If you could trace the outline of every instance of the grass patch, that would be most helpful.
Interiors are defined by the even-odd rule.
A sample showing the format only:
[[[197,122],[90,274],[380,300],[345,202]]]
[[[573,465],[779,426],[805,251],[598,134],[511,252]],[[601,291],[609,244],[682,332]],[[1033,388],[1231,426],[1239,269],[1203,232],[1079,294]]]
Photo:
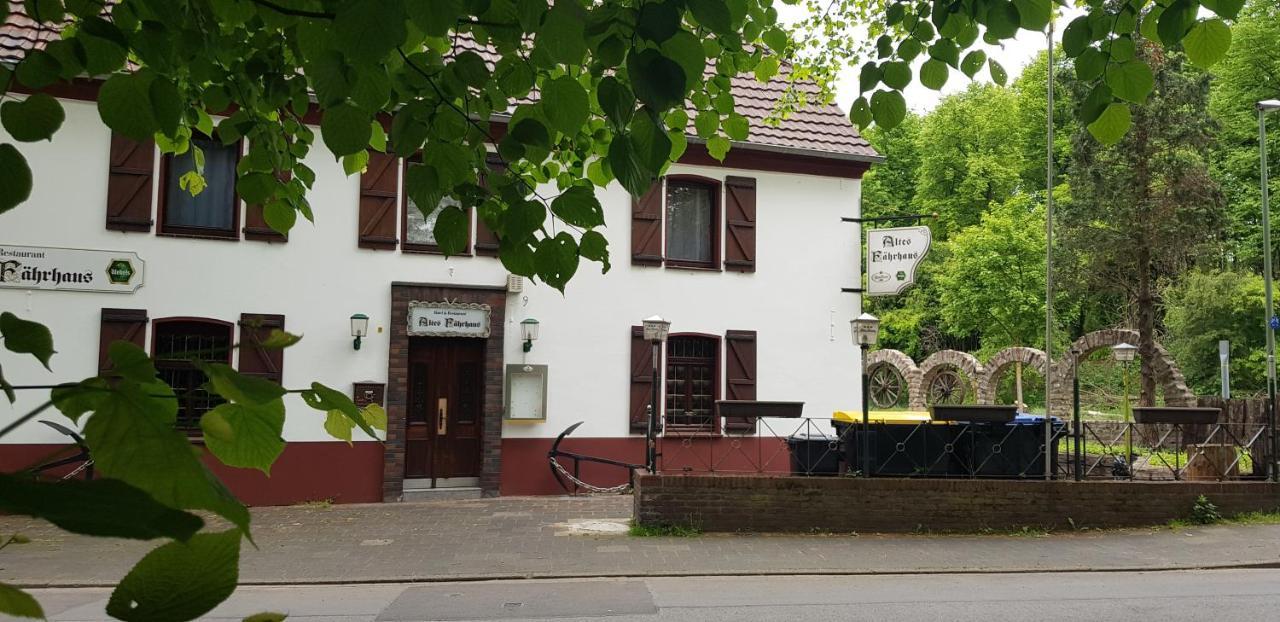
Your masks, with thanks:
[[[702,530],[699,526],[691,524],[640,524],[633,520],[629,529],[629,535],[635,537],[696,537],[702,535]]]
[[[1211,524],[1226,525],[1280,525],[1280,509],[1268,512],[1249,512],[1225,517],[1221,517],[1209,522],[1201,522],[1195,518],[1181,519],[1175,519],[1168,522],[1166,526],[1171,529],[1184,529]]]

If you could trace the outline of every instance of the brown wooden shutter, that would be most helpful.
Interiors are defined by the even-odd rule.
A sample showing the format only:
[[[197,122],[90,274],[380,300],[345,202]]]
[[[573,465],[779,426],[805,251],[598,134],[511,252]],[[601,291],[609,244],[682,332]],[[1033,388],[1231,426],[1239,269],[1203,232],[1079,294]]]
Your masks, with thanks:
[[[726,400],[757,400],[757,364],[756,331],[729,330],[726,334]],[[724,417],[724,431],[738,433],[754,433],[756,429],[756,422],[755,418],[737,417]]]
[[[112,367],[109,357],[109,346],[116,341],[126,341],[146,350],[146,329],[148,322],[147,311],[138,309],[125,309],[103,308],[101,312],[98,374],[104,376],[109,375]]]
[[[138,141],[113,133],[111,139],[106,221],[106,228],[110,230],[149,232],[153,224],[152,207],[153,174],[155,157],[154,140]]]
[[[273,329],[284,330],[284,315],[258,314],[244,313],[240,319],[240,356],[238,369],[241,373],[267,379],[282,384],[282,374],[284,350],[279,348],[269,350],[262,347],[262,343],[267,339]]]
[[[497,256],[499,252],[499,240],[495,232],[477,215],[475,247],[475,254],[485,256]],[[506,168],[505,163],[500,159],[492,157],[488,161],[488,168],[495,175],[505,174]],[[486,180],[482,178],[482,184],[488,185]]]
[[[663,264],[662,245],[662,234],[664,186],[663,180],[659,179],[641,198],[633,197],[632,228],[632,265],[649,265],[655,266]]]
[[[652,400],[653,383],[652,344],[644,340],[643,326],[631,326],[630,386],[629,423],[631,433],[646,433],[648,420],[647,410]]]
[[[725,245],[725,269],[744,272],[754,272],[756,255],[756,180],[751,178],[728,176],[725,181],[726,192]]]
[[[399,167],[396,156],[370,150],[370,155],[366,170],[361,176],[361,192],[359,202],[359,229],[358,244],[361,248],[382,249],[395,249],[397,245],[398,202],[397,197]]]
[[[263,213],[263,205],[249,204],[246,208],[243,231],[245,239],[272,242],[288,242],[288,236],[280,233],[271,228],[265,220]],[[280,180],[286,183],[292,179],[292,173],[287,170],[276,175]]]

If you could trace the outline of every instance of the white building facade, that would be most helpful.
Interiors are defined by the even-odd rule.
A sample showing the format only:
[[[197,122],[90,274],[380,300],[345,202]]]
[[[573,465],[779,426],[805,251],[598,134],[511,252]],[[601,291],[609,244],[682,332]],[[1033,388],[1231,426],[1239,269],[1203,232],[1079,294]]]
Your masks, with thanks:
[[[841,291],[860,284],[858,227],[840,219],[860,216],[860,177],[877,157],[834,107],[760,132],[718,164],[696,143],[649,195],[635,200],[616,183],[600,191],[613,268],[606,274],[585,261],[563,295],[549,286],[510,279],[473,216],[469,255],[446,257],[433,252],[402,192],[403,160],[375,156],[364,175],[347,176],[318,140],[306,163],[317,173],[309,198],[316,224],[300,221],[285,240],[264,229],[255,208],[238,200],[210,164],[210,188],[200,204],[172,193],[182,163],[116,137],[99,119],[90,84],[59,94],[68,116],[53,141],[22,146],[34,172],[34,191],[27,203],[0,217],[0,261],[31,263],[42,249],[48,259],[80,248],[104,281],[111,266],[117,269],[115,291],[85,291],[84,283],[44,290],[15,277],[0,287],[0,309],[47,324],[55,337],[52,374],[29,357],[5,357],[4,374],[14,385],[47,385],[96,375],[111,339],[132,340],[159,358],[165,379],[177,384],[193,381],[180,362],[165,363],[165,355],[191,345],[246,344],[224,360],[234,366],[299,389],[317,381],[387,407],[387,439],[336,440],[323,430],[324,416],[289,394],[284,437],[289,443],[270,475],[219,466],[215,470],[242,499],[255,504],[399,500],[421,488],[464,488],[479,494],[544,494],[561,492],[547,465],[547,451],[557,434],[581,421],[566,449],[629,462],[644,462],[643,418],[652,388],[649,345],[634,334],[642,319],[657,314],[671,322],[659,387],[667,428],[726,440],[766,433],[718,418],[714,403],[723,399],[803,401],[806,415],[822,417],[860,404],[858,351],[849,340],[848,321],[861,311],[859,295]],[[49,427],[33,420],[0,441],[0,469],[23,468],[69,440]],[[304,337],[282,353],[254,349],[253,342],[274,326]],[[0,424],[26,412],[48,398],[44,391],[26,390],[13,405],[0,400]],[[623,470],[598,468],[584,472],[602,485],[626,480]],[[351,336],[352,315],[371,318],[358,350]],[[769,88],[742,93],[739,104],[768,106]],[[520,323],[536,319],[539,334],[526,353]],[[210,402],[183,404],[183,421],[192,425]],[[133,275],[98,259],[137,256]],[[422,317],[462,319],[459,329],[434,327]],[[72,425],[52,410],[43,419]]]

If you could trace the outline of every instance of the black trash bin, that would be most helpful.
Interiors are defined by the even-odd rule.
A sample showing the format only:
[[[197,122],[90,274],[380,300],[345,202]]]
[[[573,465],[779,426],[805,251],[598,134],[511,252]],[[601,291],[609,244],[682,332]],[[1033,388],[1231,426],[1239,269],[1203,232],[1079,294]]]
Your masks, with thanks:
[[[840,469],[840,445],[838,440],[817,430],[801,430],[786,438],[791,457],[792,474],[810,476],[833,476],[838,474]]]
[[[1020,414],[1010,423],[996,423],[968,424],[966,432],[956,441],[957,451],[961,459],[957,462],[963,472],[955,474],[1009,479],[1026,478],[1042,479],[1045,474],[1044,454],[1041,450],[1044,440],[1044,416]],[[1058,458],[1058,447],[1064,425],[1057,417],[1051,419],[1053,440],[1049,447],[1050,463],[1056,466]]]
[[[870,429],[866,432],[871,474],[875,476],[913,476],[946,475],[951,467],[952,457],[946,450],[950,444],[954,425],[924,422],[893,422],[875,421],[870,424]],[[842,443],[844,459],[851,470],[860,472],[865,469],[862,454],[864,432],[861,423],[833,422]]]

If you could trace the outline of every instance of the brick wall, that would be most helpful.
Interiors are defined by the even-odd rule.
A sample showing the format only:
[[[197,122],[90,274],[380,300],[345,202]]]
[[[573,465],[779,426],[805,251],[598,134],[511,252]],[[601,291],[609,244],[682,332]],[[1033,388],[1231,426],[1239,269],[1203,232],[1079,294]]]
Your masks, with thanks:
[[[1151,525],[1189,516],[1197,496],[1204,494],[1226,515],[1250,511],[1280,509],[1280,484],[1261,482],[1200,483],[1180,482],[1112,482],[823,478],[748,476],[682,476],[637,474],[634,498],[636,520],[643,524],[695,524],[707,531],[805,532],[816,531],[850,532],[973,531],[984,529],[1012,529],[1026,526],[1064,529],[1075,527],[1114,527]]]

